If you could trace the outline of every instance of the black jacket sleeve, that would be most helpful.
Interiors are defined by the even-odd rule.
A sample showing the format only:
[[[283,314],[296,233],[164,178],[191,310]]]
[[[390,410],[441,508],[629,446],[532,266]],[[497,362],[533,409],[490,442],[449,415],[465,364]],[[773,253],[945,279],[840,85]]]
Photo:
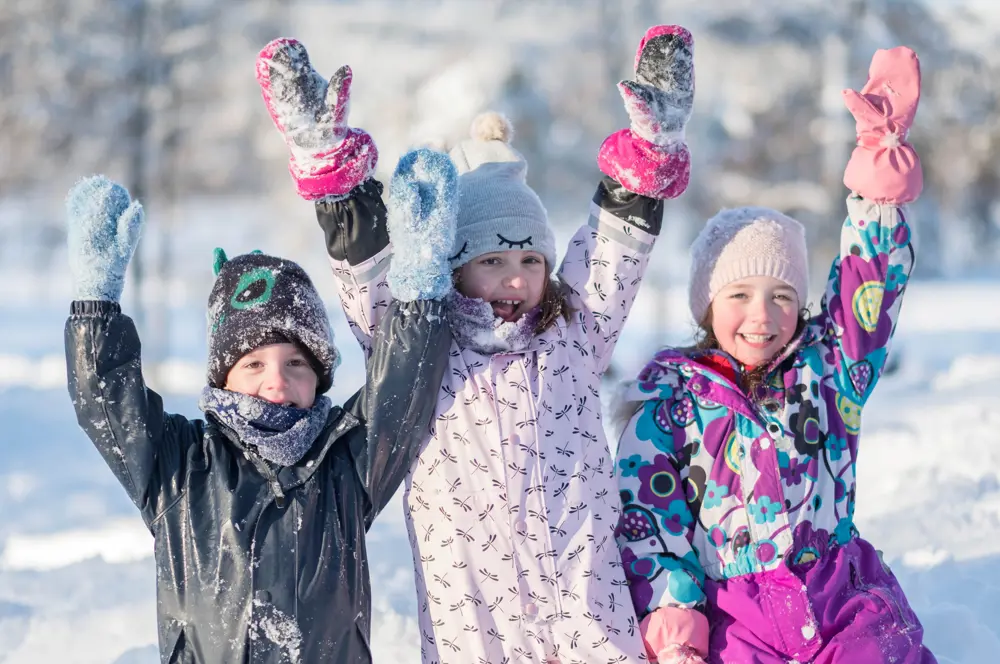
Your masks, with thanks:
[[[442,302],[427,299],[405,304],[394,299],[377,329],[373,344],[373,353],[367,364],[367,380],[357,399],[347,407],[367,426],[367,438],[353,450],[356,467],[368,500],[365,511],[367,528],[388,502],[401,484],[429,434],[429,426],[436,410],[438,393],[448,363],[451,335]]]
[[[328,254],[334,261],[346,261],[351,265],[357,265],[373,257],[388,246],[389,238],[386,221],[387,213],[382,197],[383,184],[370,178],[353,189],[346,198],[330,202],[321,200],[316,203],[317,219],[324,233]]]
[[[71,304],[71,314],[65,326],[65,341],[69,391],[79,423],[150,525],[163,507],[163,494],[183,490],[177,486],[186,446],[199,438],[198,426],[180,416],[164,414],[161,396],[145,386],[141,366],[141,346],[133,321],[121,313],[118,303],[103,301],[76,301]]]
[[[659,235],[661,230],[664,207],[664,201],[651,198],[629,191],[613,178],[605,175],[600,182],[593,198],[593,203],[622,221],[655,236]]]

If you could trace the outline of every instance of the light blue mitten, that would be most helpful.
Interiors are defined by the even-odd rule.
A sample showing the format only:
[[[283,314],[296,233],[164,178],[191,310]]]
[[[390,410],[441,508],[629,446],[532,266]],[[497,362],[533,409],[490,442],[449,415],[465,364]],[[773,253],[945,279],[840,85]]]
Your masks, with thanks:
[[[118,301],[122,294],[126,269],[137,245],[144,219],[143,209],[139,201],[132,201],[126,188],[100,175],[83,178],[71,189],[66,199],[67,217],[67,237],[70,271],[73,283],[73,300],[88,300]]]
[[[388,281],[393,297],[402,301],[412,301],[420,299],[441,299],[452,291],[452,281],[449,259],[455,240],[458,203],[458,176],[454,165],[448,155],[424,148],[407,152],[399,161],[391,179],[387,216],[387,224],[393,251],[388,277]]]

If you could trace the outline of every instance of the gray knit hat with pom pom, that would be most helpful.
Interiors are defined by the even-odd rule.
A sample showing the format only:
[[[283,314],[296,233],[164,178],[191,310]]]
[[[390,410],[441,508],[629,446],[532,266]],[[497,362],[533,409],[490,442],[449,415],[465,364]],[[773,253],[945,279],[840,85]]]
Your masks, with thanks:
[[[547,214],[538,196],[526,183],[527,165],[522,155],[509,145],[514,131],[509,120],[498,112],[487,112],[476,117],[471,128],[471,138],[460,143],[449,152],[459,174],[459,207],[454,252],[450,259],[451,268],[456,269],[480,255],[513,249],[537,251],[545,257],[550,270],[555,268],[555,239],[548,222]]]

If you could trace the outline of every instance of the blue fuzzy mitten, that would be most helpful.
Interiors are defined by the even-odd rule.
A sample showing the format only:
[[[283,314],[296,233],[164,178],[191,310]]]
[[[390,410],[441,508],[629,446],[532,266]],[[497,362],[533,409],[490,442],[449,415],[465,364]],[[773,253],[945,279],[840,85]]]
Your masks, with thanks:
[[[118,184],[100,175],[82,179],[70,190],[66,200],[68,253],[74,300],[100,300],[117,302],[121,296],[127,266],[137,245],[144,219],[143,209],[139,201],[131,201],[128,191]]]
[[[452,291],[452,282],[449,258],[455,241],[458,199],[458,179],[455,167],[448,155],[424,148],[407,152],[399,161],[390,182],[387,223],[393,250],[388,279],[392,294],[397,300],[441,299]]]

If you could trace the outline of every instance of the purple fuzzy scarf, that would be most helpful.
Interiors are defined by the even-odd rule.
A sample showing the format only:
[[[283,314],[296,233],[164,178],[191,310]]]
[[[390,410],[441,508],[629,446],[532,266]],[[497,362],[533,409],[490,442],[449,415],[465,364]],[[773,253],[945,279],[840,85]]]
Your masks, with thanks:
[[[490,304],[479,298],[468,298],[454,290],[448,297],[447,304],[450,324],[454,335],[460,346],[487,355],[503,352],[515,352],[525,349],[535,335],[535,330],[541,315],[541,307],[536,307],[513,322],[506,322],[495,316]]]

